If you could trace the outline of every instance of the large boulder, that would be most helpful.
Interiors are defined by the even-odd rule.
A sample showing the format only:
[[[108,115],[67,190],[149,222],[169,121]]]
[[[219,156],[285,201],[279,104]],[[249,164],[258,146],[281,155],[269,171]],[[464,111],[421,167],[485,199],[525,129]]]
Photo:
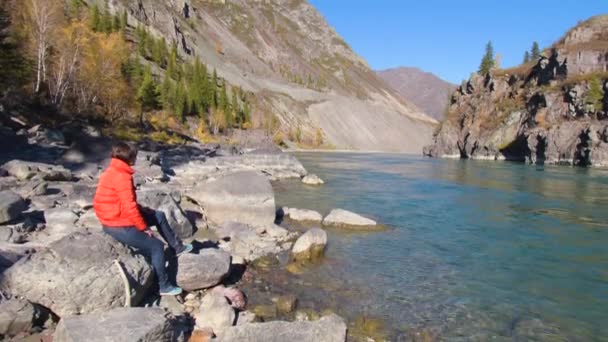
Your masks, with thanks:
[[[258,172],[244,171],[226,175],[214,181],[198,185],[188,193],[189,196],[203,206],[209,220],[219,225],[232,221],[263,227],[273,225],[275,218],[275,201],[273,189],[268,179]]]
[[[236,315],[234,310],[225,297],[214,292],[210,292],[202,298],[200,307],[198,313],[194,314],[197,328],[211,328],[216,335],[218,335],[227,328],[233,325],[235,321]]]
[[[176,278],[178,286],[182,287],[185,291],[192,291],[207,288],[218,284],[228,274],[231,262],[231,258],[229,254],[224,251],[217,249],[203,249],[197,254],[190,253],[181,255],[178,260],[179,265]]]
[[[78,342],[83,341],[98,342],[154,342],[183,341],[184,337],[174,319],[161,308],[117,308],[106,312],[67,317],[60,321],[53,336],[53,342]]]
[[[26,205],[23,199],[17,194],[9,190],[0,191],[0,224],[13,220],[19,217],[24,210],[26,209]]]
[[[0,280],[0,290],[27,298],[30,302],[38,303],[48,308],[61,317],[78,314],[83,314],[103,311],[125,305],[126,293],[121,273],[113,261],[118,261],[130,282],[130,301],[134,306],[143,298],[153,280],[153,271],[143,257],[133,254],[130,250],[107,235],[102,233],[87,234],[83,233],[74,233],[54,242],[47,247],[21,259],[4,272]]]
[[[298,261],[314,260],[322,256],[327,242],[327,233],[323,230],[319,228],[312,228],[298,238],[292,248],[292,253],[295,260]]]
[[[324,225],[344,227],[372,227],[378,225],[375,221],[364,217],[355,213],[341,209],[334,209],[327,215],[323,221]]]
[[[336,315],[332,314],[324,317],[317,321],[309,322],[305,321],[293,322],[276,321],[265,323],[255,323],[239,325],[225,329],[222,334],[217,338],[218,342],[247,341],[282,342],[287,341],[310,342],[344,342],[346,338],[347,327],[343,319]]]

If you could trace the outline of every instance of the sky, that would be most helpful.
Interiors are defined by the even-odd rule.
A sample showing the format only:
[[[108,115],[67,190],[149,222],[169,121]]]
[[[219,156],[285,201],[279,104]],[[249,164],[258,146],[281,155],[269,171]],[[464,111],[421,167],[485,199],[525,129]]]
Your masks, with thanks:
[[[533,41],[538,41],[542,49],[549,46],[580,21],[599,14],[608,14],[608,0],[396,0],[309,0],[357,53],[365,58],[373,69],[378,70],[401,66],[413,66],[433,73],[446,80],[458,84],[478,68],[487,42],[491,39],[496,53],[501,55],[501,67],[515,66],[522,62],[525,51],[530,49]]]

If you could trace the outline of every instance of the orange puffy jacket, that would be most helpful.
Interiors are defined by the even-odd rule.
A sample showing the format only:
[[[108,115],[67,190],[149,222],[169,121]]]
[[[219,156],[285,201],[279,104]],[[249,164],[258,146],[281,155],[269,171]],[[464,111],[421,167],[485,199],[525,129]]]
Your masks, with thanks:
[[[121,160],[113,158],[110,163],[109,167],[104,171],[100,177],[95,195],[93,204],[95,212],[100,222],[104,225],[110,227],[131,227],[135,226],[138,230],[143,231],[148,228],[138,208],[132,176],[134,171],[128,164]]]

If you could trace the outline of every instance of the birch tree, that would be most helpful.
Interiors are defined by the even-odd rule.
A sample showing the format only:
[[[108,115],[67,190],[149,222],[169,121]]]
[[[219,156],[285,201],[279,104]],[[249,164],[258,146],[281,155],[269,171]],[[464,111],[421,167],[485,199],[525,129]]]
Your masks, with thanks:
[[[47,62],[49,51],[51,44],[51,37],[63,18],[63,11],[62,4],[57,0],[24,0],[24,26],[31,36],[31,40],[36,62],[36,79],[34,87],[35,94],[39,92],[42,82],[45,82],[47,78]]]

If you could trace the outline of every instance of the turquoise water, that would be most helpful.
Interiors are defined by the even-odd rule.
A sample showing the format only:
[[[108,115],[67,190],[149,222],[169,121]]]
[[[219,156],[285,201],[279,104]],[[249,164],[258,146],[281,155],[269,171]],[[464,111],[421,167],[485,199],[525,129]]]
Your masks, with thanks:
[[[422,328],[442,340],[504,340],[583,341],[608,340],[608,180],[608,171],[562,167],[539,167],[512,163],[425,159],[400,155],[311,153],[296,155],[310,172],[317,174],[327,182],[323,187],[310,187],[293,180],[275,183],[277,204],[317,210],[324,214],[336,207],[348,209],[373,218],[391,227],[388,232],[353,234],[330,230],[325,262],[301,276],[304,282],[327,283],[327,302],[339,307],[349,317],[363,314],[384,319],[393,331],[392,339],[403,339],[400,333]]]

